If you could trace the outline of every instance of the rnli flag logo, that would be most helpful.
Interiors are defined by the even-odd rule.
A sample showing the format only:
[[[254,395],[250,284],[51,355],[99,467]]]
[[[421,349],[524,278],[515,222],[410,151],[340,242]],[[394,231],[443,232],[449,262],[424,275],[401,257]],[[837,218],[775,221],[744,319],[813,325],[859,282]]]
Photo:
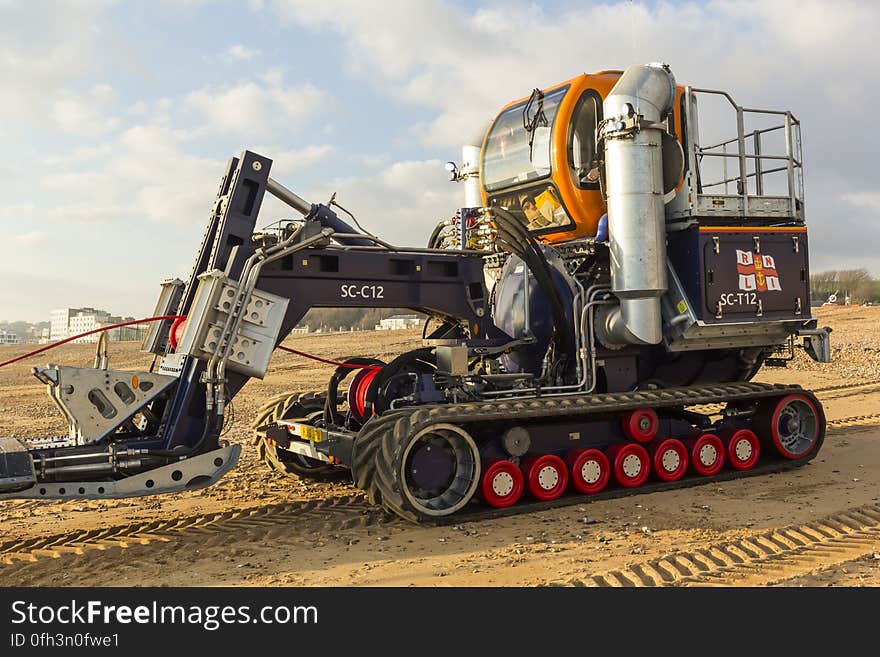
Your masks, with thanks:
[[[776,269],[774,258],[770,255],[755,254],[750,251],[737,250],[737,266],[739,274],[739,289],[752,292],[782,291],[779,275]]]

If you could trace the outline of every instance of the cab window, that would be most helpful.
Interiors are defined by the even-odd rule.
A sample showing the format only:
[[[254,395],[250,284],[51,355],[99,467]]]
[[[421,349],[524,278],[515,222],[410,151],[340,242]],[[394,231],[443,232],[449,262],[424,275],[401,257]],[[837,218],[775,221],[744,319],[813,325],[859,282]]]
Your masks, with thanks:
[[[551,171],[549,166],[551,145],[549,135],[552,129],[559,105],[568,89],[567,86],[545,94],[543,98],[542,110],[548,125],[537,128],[535,136],[525,129],[523,118],[523,113],[526,103],[521,103],[505,110],[496,120],[489,133],[483,155],[482,172],[483,185],[487,191],[491,192],[544,178],[550,175]]]
[[[557,232],[572,229],[574,224],[564,205],[557,189],[552,183],[544,182],[540,182],[531,185],[521,186],[513,190],[501,192],[490,197],[490,206],[497,206],[505,208],[519,220],[530,232],[540,234]]]
[[[573,111],[568,140],[568,159],[571,178],[575,185],[581,188],[590,189],[598,189],[598,172],[596,158],[596,143],[595,136],[598,123],[601,118],[601,99],[594,90],[587,90],[582,95]]]

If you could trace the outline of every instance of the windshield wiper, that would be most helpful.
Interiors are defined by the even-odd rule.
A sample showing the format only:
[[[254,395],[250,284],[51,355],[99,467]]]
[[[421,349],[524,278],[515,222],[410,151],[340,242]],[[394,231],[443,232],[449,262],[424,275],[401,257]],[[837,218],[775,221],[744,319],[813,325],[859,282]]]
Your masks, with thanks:
[[[544,93],[536,87],[532,92],[529,99],[523,109],[523,127],[529,134],[529,159],[532,160],[533,148],[533,144],[537,127],[547,127],[549,124],[543,108],[544,104]],[[530,111],[532,107],[537,101],[537,105],[534,114],[530,117]]]

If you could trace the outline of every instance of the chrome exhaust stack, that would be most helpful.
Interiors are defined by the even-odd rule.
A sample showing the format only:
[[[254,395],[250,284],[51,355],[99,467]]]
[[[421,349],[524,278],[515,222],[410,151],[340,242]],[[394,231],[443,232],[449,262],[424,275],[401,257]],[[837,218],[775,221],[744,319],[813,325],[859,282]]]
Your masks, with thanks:
[[[464,182],[465,199],[463,208],[480,208],[483,204],[479,176],[480,159],[483,141],[490,125],[486,123],[479,128],[461,148],[462,165],[457,178]]]
[[[608,346],[659,344],[662,340],[661,298],[667,289],[663,165],[661,141],[665,126],[661,123],[672,109],[676,93],[676,80],[666,64],[653,63],[628,67],[603,103],[604,119],[598,130],[604,145],[612,291],[621,303],[603,314],[597,327],[599,339]]]

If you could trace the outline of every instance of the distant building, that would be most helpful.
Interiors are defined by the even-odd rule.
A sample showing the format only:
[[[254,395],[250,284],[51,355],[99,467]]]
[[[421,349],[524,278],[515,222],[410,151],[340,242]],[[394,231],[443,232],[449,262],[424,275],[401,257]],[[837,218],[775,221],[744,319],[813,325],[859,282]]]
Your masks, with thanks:
[[[18,335],[8,332],[4,330],[0,330],[0,346],[15,345],[21,344],[21,340]]]
[[[309,324],[304,325],[293,328],[290,332],[292,334],[309,334]]]
[[[400,330],[418,326],[422,320],[420,316],[414,315],[395,315],[381,320],[375,327],[376,330]]]
[[[57,309],[50,311],[50,341],[53,342],[67,338],[69,335],[70,316],[78,312],[87,310],[88,309],[67,308],[63,309]]]
[[[107,311],[88,307],[84,308],[70,308],[53,310],[50,314],[50,333],[49,340],[53,342],[115,324],[133,320],[133,316],[125,318],[118,316],[113,316]],[[143,339],[147,330],[147,325],[131,325],[133,326],[115,328],[108,331],[111,341],[135,341]],[[95,333],[72,341],[75,343],[96,343],[101,334]]]
[[[94,330],[115,323],[112,319],[122,319],[116,318],[112,318],[109,312],[90,308],[78,309],[76,313],[71,315],[69,319],[68,337],[74,336]],[[99,334],[94,334],[78,339],[72,341],[75,343],[95,343],[99,338]]]

